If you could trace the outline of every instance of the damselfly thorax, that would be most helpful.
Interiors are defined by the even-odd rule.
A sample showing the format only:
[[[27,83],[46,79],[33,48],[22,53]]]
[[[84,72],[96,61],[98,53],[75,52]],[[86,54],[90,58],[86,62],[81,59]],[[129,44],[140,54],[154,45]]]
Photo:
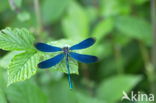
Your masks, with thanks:
[[[64,53],[65,54],[69,54],[69,50],[70,52],[69,47],[65,46],[67,47],[63,47],[62,49]]]

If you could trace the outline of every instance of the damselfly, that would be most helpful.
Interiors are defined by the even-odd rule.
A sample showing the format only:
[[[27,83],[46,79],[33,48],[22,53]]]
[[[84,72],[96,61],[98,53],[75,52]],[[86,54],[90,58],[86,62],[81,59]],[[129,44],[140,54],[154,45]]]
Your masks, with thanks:
[[[54,66],[60,62],[65,56],[67,70],[68,72],[68,77],[69,87],[72,88],[72,83],[70,75],[69,58],[70,57],[75,59],[80,62],[85,63],[93,63],[98,61],[98,58],[96,56],[81,54],[73,52],[74,50],[78,50],[87,48],[91,46],[95,43],[95,39],[91,38],[89,38],[85,40],[80,42],[80,43],[74,45],[70,47],[66,46],[62,48],[50,45],[43,43],[36,43],[35,46],[38,50],[45,52],[54,52],[63,51],[54,57],[50,59],[40,62],[38,65],[39,68],[44,69]]]

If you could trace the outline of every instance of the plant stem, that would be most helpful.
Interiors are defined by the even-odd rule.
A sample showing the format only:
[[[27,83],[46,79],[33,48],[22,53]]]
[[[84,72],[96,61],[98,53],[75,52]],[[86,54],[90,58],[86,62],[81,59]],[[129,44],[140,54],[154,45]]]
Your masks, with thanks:
[[[43,30],[42,22],[40,10],[39,0],[34,0],[34,8],[36,17],[37,27],[37,34],[39,35]]]
[[[151,16],[152,30],[153,45],[152,50],[152,56],[151,54],[152,58],[152,65],[154,70],[153,71],[153,75],[155,75],[156,71],[156,0],[152,0],[150,1],[151,3]],[[154,82],[155,84],[156,78],[154,78],[152,89],[155,95],[156,95],[156,88]]]
[[[146,74],[148,78],[148,80],[150,84],[151,92],[155,92],[155,75],[153,66],[150,60],[150,55],[149,57],[148,51],[144,44],[145,43],[139,42],[140,50],[142,55],[142,59],[143,58],[146,71]]]
[[[17,13],[21,12],[20,11],[20,8],[17,7],[14,0],[8,0],[10,6],[12,10],[13,10]]]
[[[82,69],[82,71],[85,82],[84,84],[86,87],[88,92],[92,97],[94,95],[93,90],[94,86],[93,88],[92,82],[90,78],[89,68],[87,64],[82,64],[83,71]]]
[[[118,70],[118,74],[123,74],[124,73],[123,60],[121,52],[121,47],[119,45],[115,44],[114,50],[115,48],[114,54],[115,52],[115,57],[116,65]]]
[[[121,47],[120,44],[119,44],[115,41],[115,37],[111,39],[112,43],[112,47],[114,55],[114,61],[116,66],[117,72],[119,75],[124,73],[124,68],[123,59],[121,51]]]
[[[156,42],[156,1],[155,0],[151,0],[151,17],[152,29],[153,37],[153,41],[152,54],[152,62],[154,66],[155,70],[156,68],[156,44],[155,46]]]

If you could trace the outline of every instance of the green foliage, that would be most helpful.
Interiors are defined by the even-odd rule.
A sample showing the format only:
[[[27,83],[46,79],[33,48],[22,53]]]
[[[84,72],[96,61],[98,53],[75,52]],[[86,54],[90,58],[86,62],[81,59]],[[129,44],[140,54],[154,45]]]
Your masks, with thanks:
[[[106,19],[102,21],[98,24],[97,25],[94,31],[93,30],[93,35],[91,36],[97,37],[95,38],[99,41],[103,39],[101,38],[103,38],[109,34],[112,30],[114,26],[114,24],[113,19],[109,18],[111,19]]]
[[[148,0],[134,0],[133,2],[136,4],[140,5],[146,3],[144,2],[148,2]]]
[[[2,2],[1,0],[0,12],[2,12],[9,8],[9,6],[8,1],[4,0]]]
[[[125,35],[121,33],[114,35],[115,36],[115,40],[114,40],[117,44],[118,45],[126,46],[132,39],[133,38],[131,38],[127,35]]]
[[[66,37],[71,38],[77,40],[83,40],[81,39],[86,38],[88,37],[89,29],[89,23],[88,18],[86,12],[78,3],[74,2],[72,2],[69,6],[67,10],[68,10],[67,12],[67,16],[63,19],[62,24],[63,28],[62,26],[65,35]]]
[[[13,51],[11,52],[10,52],[0,59],[0,66],[3,68],[8,68],[8,66],[10,63],[12,58],[16,55],[22,52],[20,51]]]
[[[6,85],[4,78],[4,74],[2,68],[0,68],[0,84],[1,82],[0,89],[0,103],[7,103],[7,101],[4,90],[5,88],[5,83]]]
[[[83,103],[81,102],[86,103],[107,103],[104,101],[93,97],[87,96],[81,93],[77,93],[78,101],[78,103]]]
[[[58,102],[56,103],[63,103],[61,102],[66,103],[75,103],[76,102],[76,98],[74,90],[70,90],[67,85],[68,85],[68,82],[65,80],[60,80],[60,82],[57,82],[53,84],[49,85],[51,87],[46,89],[48,89],[48,95],[50,100],[48,101],[53,101],[54,103]],[[53,91],[57,90],[57,92],[53,92]],[[61,99],[59,98],[62,97]]]
[[[10,57],[8,61],[9,63],[11,59],[11,62],[9,66],[8,73],[8,85],[9,85],[15,82],[27,79],[31,77],[32,75],[36,73],[37,68],[37,64],[39,61],[39,56],[37,55],[33,46],[34,41],[34,37],[30,34],[28,30],[24,29],[16,29],[6,28],[0,32],[0,48],[4,49],[5,50],[11,50],[11,51],[15,50],[26,51],[26,52],[19,54],[15,56],[12,55],[12,57]],[[7,57],[3,58],[6,59]]]
[[[140,76],[124,75],[126,76],[122,75],[120,76],[116,76],[103,81],[101,85],[99,87],[97,91],[97,93],[98,97],[108,102],[109,103],[115,103],[119,100],[120,100],[123,95],[122,93],[123,91],[128,92],[141,80],[141,77]]]
[[[5,96],[2,90],[0,88],[0,102],[3,103],[7,103]]]
[[[100,2],[101,8],[101,12],[100,12],[102,16],[107,17],[116,16],[120,14],[120,15],[122,14],[126,15],[124,14],[129,14],[131,10],[130,7],[130,2],[129,1],[121,0],[110,0],[108,3],[107,0],[101,0]]]
[[[43,11],[42,9],[43,13],[43,18],[45,23],[48,24],[51,22],[53,22],[57,20],[62,16],[65,9],[66,8],[67,8],[72,0],[63,0],[60,4],[60,1],[58,0],[45,0],[43,3],[42,7]],[[50,9],[50,13],[49,11]]]
[[[30,14],[27,12],[24,11],[20,13],[17,15],[17,17],[21,22],[28,21],[30,18]]]
[[[28,30],[24,29],[13,29],[13,30],[10,28],[5,28],[7,29],[3,29],[0,33],[0,47],[1,49],[10,51],[15,50],[25,50],[29,51],[33,49],[33,45],[32,45],[34,41],[34,37],[30,34]]]
[[[0,51],[0,103],[132,103],[132,101],[121,101],[124,90],[130,97],[130,92],[133,91],[137,93],[139,91],[146,94],[152,93],[156,95],[155,88],[156,87],[153,80],[155,74],[151,60],[154,54],[150,54],[153,47],[152,40],[151,20],[150,7],[150,0],[61,0],[9,0],[15,2],[16,9],[10,9],[9,4],[7,0],[1,0],[0,5]],[[55,46],[62,47],[67,45],[71,46],[89,37],[93,37],[97,40],[95,44],[89,48],[74,52],[98,56],[99,62],[92,64],[81,64],[79,66],[77,61],[69,57],[69,62],[73,86],[72,90],[69,89],[66,73],[67,73],[66,65],[65,64],[65,59],[55,66],[48,69],[38,69],[37,64],[42,61],[53,57],[61,52],[46,53],[38,51],[34,47],[34,42],[43,42]],[[137,102],[134,103],[151,103],[145,101]],[[144,49],[140,49],[140,44]],[[72,74],[80,74],[79,76]],[[12,28],[5,28],[10,27]]]
[[[89,23],[91,23],[97,19],[98,15],[98,10],[94,7],[90,6],[86,8],[86,11],[88,18]]]
[[[66,103],[105,103],[105,102],[93,97],[87,95],[77,90],[73,89],[74,90],[69,90],[69,88],[65,85],[67,85],[67,81],[63,80],[60,80],[60,82],[57,82],[51,85],[50,86],[49,90],[47,87],[49,93],[49,97],[50,95],[49,99],[52,99],[48,101],[53,101],[55,103],[55,102],[59,103],[63,103],[61,102]],[[52,92],[56,90],[57,90],[57,92]],[[62,97],[62,99],[59,98]],[[67,95],[64,95],[65,94]]]
[[[48,59],[53,57],[60,52],[48,54],[49,53],[43,53],[39,52],[39,54],[33,46],[34,42],[34,38],[29,32],[27,29],[15,29],[7,28],[3,30],[2,29],[0,37],[1,36],[2,37],[0,40],[1,43],[0,48],[4,49],[5,50],[20,50],[17,52],[12,52],[7,55],[0,60],[1,66],[5,68],[7,68],[8,67],[8,85],[9,85],[16,82],[21,81],[28,79],[35,74],[36,74],[37,68],[37,64],[41,61],[40,58],[41,57]],[[75,74],[79,74],[78,71],[78,65],[77,61],[71,58],[69,58],[69,64],[71,69],[71,73]],[[60,63],[53,67],[51,69],[67,73],[66,65],[65,60],[62,60]],[[50,45],[52,45],[62,47],[66,45],[70,46],[73,43],[70,41],[65,40],[61,40],[56,42],[51,42]],[[5,63],[6,59],[8,61]],[[8,65],[8,63],[9,64],[9,68]]]
[[[152,32],[150,24],[146,21],[140,18],[129,16],[130,17],[126,16],[121,17],[117,18],[117,22],[116,25],[117,29],[123,33],[123,34],[135,39],[141,40],[147,44],[151,45],[152,43]]]
[[[5,79],[6,74],[4,70],[5,69],[0,68],[0,84],[1,82],[0,89],[0,103],[8,103],[9,100],[10,102],[11,103],[48,103],[47,99],[44,92],[36,85],[34,80],[33,79],[29,80],[19,83],[14,84],[8,87],[6,87],[6,77]]]
[[[39,56],[38,54],[34,52],[35,53],[31,52],[25,52],[20,54],[19,54],[15,56],[14,57],[11,62],[9,66],[8,73],[8,85],[9,85],[15,82],[24,80],[29,78],[36,73],[37,69],[37,65],[39,62]]]
[[[17,7],[21,7],[22,5],[23,0],[14,0],[14,2]]]
[[[22,83],[18,83],[9,87],[7,90],[7,92],[8,100],[12,102],[10,103],[47,103],[47,99],[45,95],[40,89],[39,87],[38,87],[33,83],[29,81]],[[23,99],[20,99],[21,98]]]

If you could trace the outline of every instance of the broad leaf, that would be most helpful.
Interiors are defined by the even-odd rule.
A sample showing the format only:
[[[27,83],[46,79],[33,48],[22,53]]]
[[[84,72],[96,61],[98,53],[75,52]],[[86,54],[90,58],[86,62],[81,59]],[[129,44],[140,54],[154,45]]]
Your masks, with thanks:
[[[67,80],[62,80],[55,82],[50,84],[50,85],[47,86],[49,87],[46,87],[48,94],[48,98],[50,102],[50,103],[54,102],[52,103],[77,103],[76,100],[76,98],[74,90],[72,91],[70,91]]]
[[[136,76],[128,75],[127,76],[121,75],[122,76],[118,76],[112,77],[108,79],[103,81],[101,85],[99,87],[97,91],[98,98],[102,99],[109,103],[116,103],[117,101],[122,99],[123,94],[122,94],[124,90],[127,94],[141,79],[141,77],[140,76]]]
[[[141,5],[145,4],[145,3],[150,1],[146,0],[133,0],[133,3],[140,6]]]
[[[15,5],[10,5],[13,10],[17,9],[13,6],[16,5],[18,9],[19,8],[23,5],[22,4],[23,0],[14,0],[13,3]],[[10,0],[10,2],[11,2],[11,1]]]
[[[102,43],[97,43],[97,42],[91,47],[83,50],[83,53],[86,54],[94,55],[101,59],[105,57],[111,56],[110,55],[112,52],[112,48],[111,44],[107,41],[105,41],[101,44]]]
[[[89,23],[86,12],[78,3],[74,2],[72,3],[70,4],[72,5],[69,5],[67,16],[63,19],[62,24],[64,32],[64,33],[66,36],[67,37],[71,39],[80,40],[88,37],[89,27]]]
[[[62,15],[67,7],[71,1],[72,0],[65,0],[61,1],[61,2],[60,4],[60,0],[44,0],[43,3],[42,10],[43,8],[42,12],[43,10],[43,18],[45,23],[50,23],[55,21],[59,19]]]
[[[98,23],[100,24],[97,24],[97,25],[93,31],[92,37],[93,35],[99,42],[101,40],[107,35],[111,32],[114,26],[113,20],[111,19],[105,19],[102,21]]]
[[[97,98],[86,95],[83,94],[85,93],[81,93],[77,91],[76,96],[77,96],[77,100],[78,102],[76,103],[107,103],[103,100],[101,100]]]
[[[6,78],[5,78],[7,74],[5,74],[7,73],[3,71],[6,71],[2,68],[0,68],[0,88],[3,92],[6,87]]]
[[[104,101],[97,98],[93,97],[88,94],[87,94],[83,92],[82,94],[81,90],[79,91],[80,90],[76,90],[76,88],[71,91],[69,89],[67,80],[61,80],[50,84],[48,87],[45,88],[48,90],[48,94],[49,100],[50,102],[59,103],[107,103],[105,102]],[[65,94],[67,95],[64,95]]]
[[[108,0],[110,1],[106,0],[100,0],[100,9],[101,7],[100,14],[104,17],[110,17],[117,16],[123,14],[129,14],[131,10],[131,6],[129,1],[121,0]]]
[[[22,52],[20,51],[12,51],[14,52],[10,52],[0,59],[0,66],[4,68],[8,68],[8,66],[10,63],[12,58],[16,55]]]
[[[114,38],[114,43],[115,41],[116,45],[125,46],[127,46],[127,45],[132,39],[133,38],[129,38],[129,36],[119,33],[115,33],[113,34]]]
[[[88,18],[89,23],[92,23],[96,21],[98,17],[98,9],[95,7],[90,6],[86,8],[86,11]]]
[[[12,86],[8,87],[7,91],[7,95],[8,99],[11,103],[47,103],[47,99],[45,95],[38,86],[37,86],[33,83],[32,82],[24,81],[24,82],[13,84]]]
[[[135,17],[128,16],[125,16],[117,18],[116,26],[119,31],[123,33],[123,34],[135,39],[141,40],[145,42],[146,43],[151,45],[152,43],[152,32],[151,25],[146,21],[142,19]]]
[[[30,20],[30,16],[29,12],[24,11],[19,13],[18,13],[17,17],[19,21],[24,22]]]
[[[0,103],[7,103],[7,100],[4,93],[1,89],[0,87]]]
[[[1,0],[0,12],[1,13],[6,10],[8,10],[9,6],[9,5],[8,1],[4,0],[2,2]]]
[[[37,69],[37,65],[39,62],[39,54],[34,52],[25,52],[20,54],[19,54],[14,57],[11,62],[9,66],[8,73],[8,85],[12,84],[12,83],[25,80],[29,78],[36,73]]]
[[[4,73],[4,69],[0,68],[0,103],[7,103],[7,100],[5,94],[6,83],[4,79],[4,76],[6,76],[6,73]]]
[[[33,48],[34,37],[33,37],[28,30],[23,28],[24,29],[17,29],[5,28],[7,29],[2,29],[4,30],[0,31],[0,48],[6,50],[32,50]]]

